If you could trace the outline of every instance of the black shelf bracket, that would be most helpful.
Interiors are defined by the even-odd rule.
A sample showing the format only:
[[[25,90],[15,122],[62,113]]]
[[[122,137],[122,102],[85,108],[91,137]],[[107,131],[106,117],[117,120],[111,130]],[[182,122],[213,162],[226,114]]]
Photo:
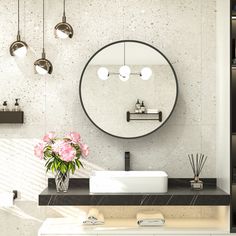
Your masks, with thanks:
[[[162,112],[160,111],[156,113],[132,113],[128,111],[127,110],[126,117],[127,122],[130,122],[132,120],[141,120],[146,121],[157,120],[161,122],[162,122]],[[157,118],[150,118],[150,116],[157,116]],[[131,118],[131,116],[135,116],[140,118]]]

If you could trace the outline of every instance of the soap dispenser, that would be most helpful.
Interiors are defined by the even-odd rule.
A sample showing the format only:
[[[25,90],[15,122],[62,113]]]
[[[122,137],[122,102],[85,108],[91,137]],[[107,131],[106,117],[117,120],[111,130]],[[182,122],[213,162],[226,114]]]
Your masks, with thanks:
[[[140,113],[141,105],[139,99],[137,99],[137,101],[135,105],[135,113]]]
[[[14,100],[16,101],[15,102],[13,111],[17,111],[15,112],[20,111],[20,108],[18,100],[19,102],[19,98],[18,98]]]
[[[3,104],[3,111],[8,111],[9,109],[8,108],[7,101],[4,101]]]
[[[146,108],[144,104],[144,101],[142,101],[141,108],[140,107],[141,113],[146,113]]]

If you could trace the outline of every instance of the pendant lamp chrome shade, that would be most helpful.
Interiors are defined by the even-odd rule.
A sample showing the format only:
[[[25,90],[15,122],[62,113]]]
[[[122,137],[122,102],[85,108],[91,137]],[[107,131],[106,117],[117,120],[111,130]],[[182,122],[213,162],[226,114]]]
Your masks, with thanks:
[[[53,70],[53,68],[52,63],[48,60],[46,59],[46,55],[44,47],[44,23],[45,19],[44,14],[45,9],[44,4],[44,0],[43,1],[43,45],[42,54],[42,58],[39,59],[35,61],[34,65],[35,71],[38,74],[42,75],[51,74]]]
[[[19,0],[18,1],[18,25],[17,40],[12,43],[9,50],[10,50],[10,54],[11,56],[22,57],[26,56],[28,48],[28,45],[23,41],[21,41],[20,32],[20,9]]]
[[[38,59],[34,64],[36,73],[40,74],[41,75],[51,74],[53,70],[53,68],[52,63],[48,60],[46,59],[46,55],[44,51],[44,50],[43,48],[42,58]]]
[[[54,29],[55,37],[58,38],[64,39],[68,38],[72,38],[73,36],[73,29],[71,25],[66,22],[65,5],[65,0],[63,0],[63,11],[62,22],[58,23],[55,27]]]

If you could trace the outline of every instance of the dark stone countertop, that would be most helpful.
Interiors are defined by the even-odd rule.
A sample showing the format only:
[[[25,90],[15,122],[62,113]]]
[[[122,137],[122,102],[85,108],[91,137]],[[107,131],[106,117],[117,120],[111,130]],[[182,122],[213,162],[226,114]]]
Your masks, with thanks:
[[[145,193],[147,194],[139,193],[129,193],[93,194],[89,192],[89,179],[80,179],[70,179],[70,186],[67,193],[60,193],[56,192],[54,179],[49,179],[48,186],[39,196],[39,206],[53,205],[57,206],[62,205],[76,205],[80,206],[97,205],[111,205],[115,206],[124,205],[144,205],[191,205],[214,205],[212,206],[226,205],[230,205],[230,195],[225,192],[216,186],[216,179],[204,179],[204,190],[196,191],[190,189],[189,179],[169,179],[168,193]]]

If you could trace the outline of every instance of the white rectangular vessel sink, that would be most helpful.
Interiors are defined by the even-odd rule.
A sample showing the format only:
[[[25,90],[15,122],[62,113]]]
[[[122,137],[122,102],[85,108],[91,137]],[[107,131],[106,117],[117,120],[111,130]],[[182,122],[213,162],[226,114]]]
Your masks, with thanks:
[[[163,193],[167,192],[168,188],[168,176],[166,172],[162,171],[94,171],[90,177],[89,182],[90,193]]]

